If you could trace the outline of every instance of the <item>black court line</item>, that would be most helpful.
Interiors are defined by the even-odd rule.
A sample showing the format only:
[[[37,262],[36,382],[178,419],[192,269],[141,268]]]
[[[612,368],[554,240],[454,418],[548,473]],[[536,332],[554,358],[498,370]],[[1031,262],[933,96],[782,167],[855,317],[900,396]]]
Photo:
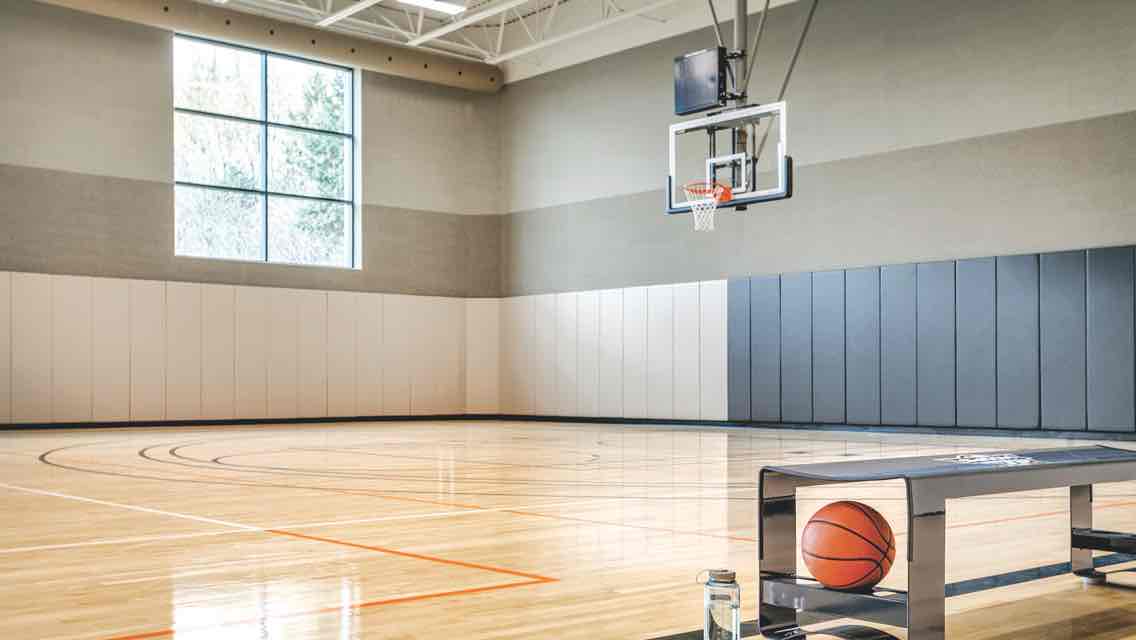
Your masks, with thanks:
[[[1071,562],[1064,562],[956,582],[947,584],[945,588],[945,597],[953,597],[1021,584],[1072,573]],[[1101,568],[1136,561],[1136,556],[1116,553],[1094,558],[1094,567]],[[649,640],[702,640],[704,630],[698,629],[670,635],[654,637]],[[757,620],[742,622],[742,637],[758,636]],[[827,630],[826,633],[840,637],[850,637]],[[844,630],[865,629],[862,627],[849,627]]]

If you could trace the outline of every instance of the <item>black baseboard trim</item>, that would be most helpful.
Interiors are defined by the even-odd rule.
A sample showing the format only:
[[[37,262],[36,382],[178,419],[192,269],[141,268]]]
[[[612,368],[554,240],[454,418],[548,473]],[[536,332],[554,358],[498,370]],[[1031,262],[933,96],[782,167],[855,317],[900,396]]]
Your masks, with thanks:
[[[972,436],[1085,440],[1136,441],[1136,432],[996,428],[984,427],[938,427],[926,426],[784,423],[716,420],[668,419],[501,414],[435,414],[431,415],[398,415],[321,417],[274,419],[229,419],[92,422],[40,423],[17,423],[0,425],[0,431],[50,429],[169,427],[246,426],[266,425],[321,424],[371,422],[462,421],[509,421],[557,423],[750,428],[802,431],[845,432],[887,434],[959,435]]]
[[[148,421],[111,421],[44,423],[17,423],[0,425],[0,431],[55,429],[114,428],[134,428],[145,427],[160,428],[183,427],[237,426],[316,424],[327,424],[351,422],[400,422],[498,419],[493,416],[454,414],[439,414],[437,415],[394,415],[296,418],[212,419],[168,420]]]
[[[688,419],[661,419],[641,418],[562,416],[501,414],[493,418],[500,420],[540,422],[555,422],[589,424],[653,425],[664,426],[670,425],[674,426],[751,427],[757,426],[749,423],[712,420]]]

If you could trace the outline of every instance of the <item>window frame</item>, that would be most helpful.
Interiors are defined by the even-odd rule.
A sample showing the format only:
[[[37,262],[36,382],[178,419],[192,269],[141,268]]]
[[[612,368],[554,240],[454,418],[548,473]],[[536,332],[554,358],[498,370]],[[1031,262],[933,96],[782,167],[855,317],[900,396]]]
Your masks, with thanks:
[[[173,186],[223,191],[261,197],[262,240],[263,246],[259,259],[191,255],[178,253],[175,237],[174,255],[178,257],[308,267],[358,270],[362,268],[359,206],[361,163],[361,150],[359,138],[360,112],[357,70],[352,67],[176,32],[174,38],[258,54],[260,63],[260,118],[254,118],[181,107],[176,106],[177,89],[175,76],[173,91],[173,112],[175,119],[178,114],[222,120],[260,127],[260,171],[256,177],[261,188],[255,189],[178,180],[175,172]],[[278,58],[346,72],[349,77],[347,102],[350,106],[350,117],[345,120],[346,132],[320,129],[270,120],[269,107],[269,58]],[[311,134],[333,136],[350,142],[351,153],[344,159],[349,172],[350,191],[347,199],[273,191],[269,189],[270,170],[269,153],[269,133],[273,128]],[[346,265],[315,264],[270,259],[269,200],[274,197],[350,206],[350,218],[346,223],[349,236],[345,237],[349,261]],[[175,141],[173,151],[175,168],[177,161],[177,146]]]

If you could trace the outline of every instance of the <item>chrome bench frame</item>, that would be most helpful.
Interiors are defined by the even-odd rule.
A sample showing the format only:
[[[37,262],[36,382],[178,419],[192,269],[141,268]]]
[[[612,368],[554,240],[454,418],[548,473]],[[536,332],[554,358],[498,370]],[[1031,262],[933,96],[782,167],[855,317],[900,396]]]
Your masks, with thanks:
[[[807,636],[801,625],[823,620],[849,618],[907,628],[908,640],[943,640],[945,636],[945,521],[947,500],[1002,493],[1069,487],[1071,529],[1070,556],[1072,572],[1092,583],[1103,583],[1106,576],[1093,568],[1094,549],[1136,554],[1136,535],[1093,530],[1093,484],[1136,480],[1136,452],[1108,447],[1081,447],[1073,448],[974,454],[972,458],[998,460],[987,464],[971,462],[949,463],[966,457],[953,455],[770,467],[761,470],[759,482],[759,628],[764,637],[786,640]],[[908,530],[908,591],[876,589],[869,594],[831,590],[797,575],[796,494],[799,487],[901,479],[906,483]]]

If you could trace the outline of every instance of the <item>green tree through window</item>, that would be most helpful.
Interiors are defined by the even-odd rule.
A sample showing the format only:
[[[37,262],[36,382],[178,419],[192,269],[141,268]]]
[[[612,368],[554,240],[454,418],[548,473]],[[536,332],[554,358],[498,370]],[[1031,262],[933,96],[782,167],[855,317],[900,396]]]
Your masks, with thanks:
[[[175,41],[175,145],[176,215],[175,250],[179,255],[347,267],[354,266],[354,200],[353,73],[348,69],[178,36]]]

